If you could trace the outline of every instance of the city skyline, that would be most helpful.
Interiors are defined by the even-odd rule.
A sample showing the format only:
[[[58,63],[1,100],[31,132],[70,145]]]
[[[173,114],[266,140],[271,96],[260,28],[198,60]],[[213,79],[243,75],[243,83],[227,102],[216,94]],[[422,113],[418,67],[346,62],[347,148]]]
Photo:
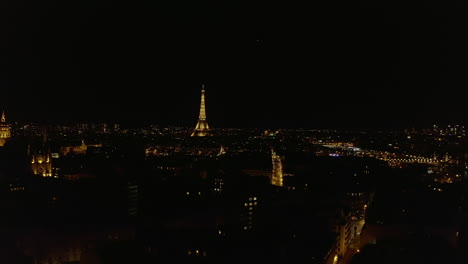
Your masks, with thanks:
[[[98,1],[93,5],[81,5],[69,14],[64,11],[68,4],[44,3],[37,11],[34,4],[26,4],[22,12],[13,12],[17,6],[13,3],[6,8],[7,22],[0,28],[8,40],[2,44],[2,57],[6,58],[0,69],[1,105],[5,108],[13,120],[30,121],[70,121],[149,122],[170,125],[192,126],[197,115],[199,86],[204,83],[210,95],[210,123],[215,127],[387,128],[456,123],[467,125],[460,88],[467,84],[463,76],[466,38],[457,33],[466,22],[457,11],[427,7],[415,13],[376,6],[370,9],[365,3],[351,11],[341,10],[310,15],[291,7],[281,8],[277,6],[245,8],[241,5],[217,11],[202,5],[179,8],[169,6],[156,9],[148,4],[148,11],[113,3],[108,5]]]
[[[0,262],[11,264],[47,264],[254,263],[370,264],[381,263],[468,263],[468,122],[463,91],[468,84],[468,37],[465,32],[468,19],[460,3],[450,6],[424,0],[413,9],[394,1],[362,1],[350,7],[335,1],[304,6],[271,2],[228,3],[153,1],[137,3],[112,0],[76,1],[26,1],[0,0],[0,198]]]

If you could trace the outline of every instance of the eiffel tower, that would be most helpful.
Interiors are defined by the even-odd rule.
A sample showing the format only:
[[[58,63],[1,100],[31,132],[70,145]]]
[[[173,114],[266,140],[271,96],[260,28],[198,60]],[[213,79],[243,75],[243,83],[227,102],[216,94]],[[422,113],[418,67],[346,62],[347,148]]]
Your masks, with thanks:
[[[202,85],[201,98],[200,110],[198,122],[197,122],[196,126],[191,135],[192,137],[197,136],[197,137],[210,136],[212,135],[207,121],[206,119],[205,100],[205,92],[204,85]]]

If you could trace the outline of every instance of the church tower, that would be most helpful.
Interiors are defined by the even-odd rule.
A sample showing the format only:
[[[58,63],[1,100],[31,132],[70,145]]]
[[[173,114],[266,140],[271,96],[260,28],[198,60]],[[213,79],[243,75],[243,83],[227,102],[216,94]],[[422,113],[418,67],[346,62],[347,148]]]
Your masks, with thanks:
[[[191,135],[192,137],[196,136],[201,137],[206,136],[210,136],[212,135],[206,118],[205,101],[205,92],[204,85],[202,85],[201,98],[200,110],[198,122],[197,122],[196,126]]]
[[[9,140],[11,137],[11,129],[9,125],[6,121],[6,119],[4,111],[3,110],[0,119],[0,147],[4,146],[8,139]]]
[[[48,146],[47,139],[47,135],[45,129],[43,133],[43,138],[42,147],[40,148],[32,155],[31,164],[32,171],[34,175],[39,175],[45,177],[51,177],[53,176],[52,169],[52,160],[51,156],[50,149]]]

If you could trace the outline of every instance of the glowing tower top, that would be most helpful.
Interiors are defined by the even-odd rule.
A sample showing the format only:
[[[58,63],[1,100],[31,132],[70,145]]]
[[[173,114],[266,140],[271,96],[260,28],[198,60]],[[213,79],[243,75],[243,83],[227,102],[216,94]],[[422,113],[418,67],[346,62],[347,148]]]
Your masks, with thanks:
[[[210,136],[212,135],[206,118],[205,99],[205,90],[204,85],[202,85],[201,98],[200,110],[198,122],[197,122],[196,126],[191,135],[192,137],[196,136],[201,137],[206,136]]]

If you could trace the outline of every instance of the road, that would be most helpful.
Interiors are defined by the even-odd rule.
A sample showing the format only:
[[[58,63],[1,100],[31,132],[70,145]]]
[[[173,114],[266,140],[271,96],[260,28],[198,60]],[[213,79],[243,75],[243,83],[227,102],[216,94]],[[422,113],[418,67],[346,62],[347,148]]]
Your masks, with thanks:
[[[353,221],[351,229],[352,230],[352,234],[350,244],[348,249],[346,253],[343,258],[339,261],[339,264],[348,264],[350,263],[352,258],[364,245],[368,243],[368,242],[363,239],[362,229],[366,221],[362,220],[355,220],[357,221]]]

